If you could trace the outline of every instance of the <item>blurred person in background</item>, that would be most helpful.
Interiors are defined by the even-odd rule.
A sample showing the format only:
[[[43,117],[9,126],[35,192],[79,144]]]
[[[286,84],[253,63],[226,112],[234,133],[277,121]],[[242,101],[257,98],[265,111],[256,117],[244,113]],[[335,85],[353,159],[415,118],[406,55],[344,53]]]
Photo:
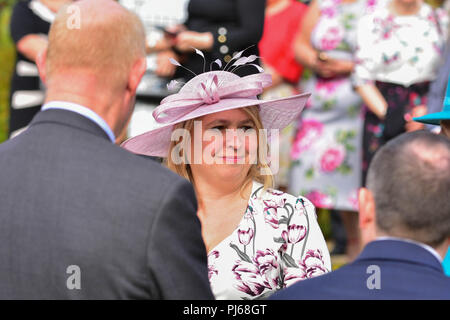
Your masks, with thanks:
[[[188,6],[188,19],[183,25],[174,26],[167,29],[165,39],[156,44],[154,50],[159,51],[157,73],[161,76],[167,76],[177,78],[182,78],[187,81],[194,76],[205,71],[219,69],[229,62],[235,53],[247,49],[245,54],[259,56],[257,44],[262,37],[264,22],[265,1],[257,0],[190,0]],[[242,76],[258,72],[255,67],[248,66],[235,71],[237,75]],[[178,67],[169,62],[170,57],[182,63],[185,68]],[[205,59],[194,52],[194,48],[203,51]],[[210,61],[212,65],[204,65],[205,60]],[[220,59],[220,65],[212,62]],[[253,63],[259,63],[256,59]]]
[[[289,96],[298,93],[297,84],[303,72],[303,68],[301,64],[295,60],[294,43],[296,33],[300,30],[301,23],[307,10],[307,6],[297,0],[268,0],[266,4],[264,28],[263,36],[258,45],[262,61],[262,65],[266,71],[272,75],[272,85],[265,89],[262,95],[263,100]],[[275,187],[287,191],[288,179],[288,173],[290,162],[290,151],[294,129],[294,125],[290,124],[280,132],[280,164],[278,174],[275,175]]]
[[[167,86],[171,79],[170,77],[166,76],[164,70],[159,69],[163,67],[157,62],[158,56],[157,44],[164,39],[164,28],[180,24],[187,19],[187,5],[189,0],[119,0],[119,3],[139,16],[143,22],[146,33],[147,69],[138,87],[135,108],[126,131],[117,139],[122,141],[128,137],[138,135],[151,129],[157,124],[152,115],[154,109],[164,97],[174,92],[177,88],[173,90],[169,90]]]
[[[361,19],[358,28],[358,37],[357,64],[355,68],[354,85],[363,98],[366,108],[364,127],[362,176],[364,185],[369,163],[379,147],[394,137],[408,129],[407,117],[423,115],[427,111],[422,105],[426,105],[431,81],[435,80],[440,65],[447,35],[448,25],[448,14],[440,8],[435,9],[421,0],[387,0],[373,13]],[[422,129],[412,124],[410,130]]]
[[[426,104],[420,105],[414,108],[412,113],[405,114],[406,127],[406,131],[412,131],[422,129],[424,125],[420,122],[416,122],[411,118],[415,117],[419,117],[427,113],[436,113],[441,110],[444,102],[445,92],[448,79],[450,75],[450,28],[450,24],[448,24],[447,39],[445,50],[439,65],[437,68],[438,71],[436,79],[431,82],[426,101]],[[440,132],[440,127],[432,124],[426,124],[427,129],[436,132]],[[442,4],[447,13],[450,17],[450,7],[446,8],[445,3],[450,5],[450,0]]]
[[[296,41],[295,49],[297,60],[312,71],[311,75],[300,82],[300,91],[313,92],[305,110],[298,122],[291,152],[292,164],[289,180],[289,191],[294,194],[301,194],[307,197],[319,208],[333,209],[339,211],[345,228],[347,237],[346,252],[349,259],[353,259],[360,249],[357,210],[357,191],[360,186],[362,126],[361,109],[362,101],[360,97],[353,89],[350,77],[354,67],[354,54],[356,47],[356,27],[360,17],[365,13],[373,10],[376,3],[370,0],[316,0],[311,3]]]
[[[45,90],[42,86],[39,77],[37,68],[35,63],[37,54],[48,46],[47,36],[50,26],[54,19],[56,13],[62,6],[73,2],[73,0],[28,0],[17,2],[14,7],[10,22],[10,30],[11,36],[16,46],[16,50],[17,54],[15,68],[11,82],[10,103],[9,136],[12,137],[23,131],[28,125],[34,116],[40,109],[45,97]]]

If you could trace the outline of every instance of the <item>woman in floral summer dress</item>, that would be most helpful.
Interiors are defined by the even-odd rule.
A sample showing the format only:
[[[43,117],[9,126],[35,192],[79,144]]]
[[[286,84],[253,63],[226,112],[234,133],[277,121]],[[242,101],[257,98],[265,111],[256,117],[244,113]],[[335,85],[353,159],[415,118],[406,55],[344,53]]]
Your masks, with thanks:
[[[389,0],[371,14],[363,18],[359,21],[357,40],[358,48],[356,55],[358,62],[355,67],[354,83],[368,108],[365,116],[363,152],[363,180],[365,180],[366,173],[370,162],[375,153],[384,143],[405,131],[405,115],[417,113],[417,106],[426,105],[426,99],[431,81],[435,79],[447,36],[448,17],[445,11],[441,9],[434,9],[421,0]]]
[[[255,74],[241,78],[233,73],[222,71],[213,71],[198,75],[183,86],[179,93],[165,98],[154,114],[156,120],[163,123],[161,127],[126,141],[122,147],[136,153],[167,158],[167,167],[193,182],[199,204],[198,215],[202,224],[202,232],[208,255],[209,280],[216,299],[248,299],[263,298],[295,282],[331,271],[329,252],[316,218],[314,206],[307,199],[271,189],[272,177],[267,159],[262,152],[270,139],[299,115],[309,95],[305,94],[267,101],[258,100],[255,96],[272,82],[269,74]],[[263,128],[270,129],[271,137],[267,140],[259,134]],[[178,161],[177,155],[186,161]]]
[[[370,12],[375,8],[376,0],[314,0],[311,4],[296,42],[296,54],[299,61],[314,72],[310,77],[300,82],[301,92],[312,92],[311,98],[299,121],[291,152],[292,164],[290,175],[289,193],[305,195],[316,207],[334,209],[340,211],[347,234],[347,254],[351,260],[359,252],[359,243],[357,209],[357,191],[360,187],[361,153],[363,121],[361,115],[362,99],[353,89],[350,76],[354,66],[353,54],[356,48],[356,26],[359,19],[364,13]]]

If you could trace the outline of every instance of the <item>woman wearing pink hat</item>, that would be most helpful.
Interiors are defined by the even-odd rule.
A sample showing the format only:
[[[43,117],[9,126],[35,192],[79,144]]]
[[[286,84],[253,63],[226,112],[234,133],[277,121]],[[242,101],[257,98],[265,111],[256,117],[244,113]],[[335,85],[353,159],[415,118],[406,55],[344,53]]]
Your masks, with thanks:
[[[216,299],[250,299],[266,297],[274,292],[295,282],[331,271],[330,256],[323,236],[316,219],[315,208],[306,198],[293,196],[270,188],[272,181],[271,171],[276,170],[276,156],[275,147],[269,155],[266,142],[275,140],[278,131],[298,117],[309,95],[305,94],[269,101],[258,100],[257,95],[272,82],[270,75],[261,73],[242,77],[227,71],[211,71],[196,76],[182,87],[179,93],[166,97],[155,110],[154,117],[162,126],[124,142],[123,147],[138,154],[163,157],[168,168],[190,180],[194,186],[198,200],[198,215],[202,224],[202,234],[208,253],[209,280]],[[239,54],[235,58],[234,68],[253,60],[252,56],[239,58]],[[264,133],[269,132],[269,139]]]

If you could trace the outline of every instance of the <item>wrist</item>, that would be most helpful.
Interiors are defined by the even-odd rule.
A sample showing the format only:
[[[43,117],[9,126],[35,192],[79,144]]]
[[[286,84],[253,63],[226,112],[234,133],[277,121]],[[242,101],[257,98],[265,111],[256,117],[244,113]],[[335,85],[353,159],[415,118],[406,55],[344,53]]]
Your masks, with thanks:
[[[310,57],[308,65],[310,69],[314,70],[312,71],[317,71],[317,66],[319,62],[318,56],[318,52],[314,52]]]
[[[210,32],[205,32],[203,35],[203,37],[204,49],[209,50],[213,47],[214,43],[214,41],[213,34]]]
[[[376,106],[376,115],[382,120],[384,120],[386,116],[387,112],[387,105],[378,105],[380,106]]]

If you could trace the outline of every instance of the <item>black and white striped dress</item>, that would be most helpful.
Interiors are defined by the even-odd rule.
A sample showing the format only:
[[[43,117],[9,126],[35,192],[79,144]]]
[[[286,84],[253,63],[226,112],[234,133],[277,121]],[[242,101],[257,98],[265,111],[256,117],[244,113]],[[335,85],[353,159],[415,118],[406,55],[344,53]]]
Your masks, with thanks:
[[[45,93],[41,85],[36,64],[28,59],[19,52],[17,52],[16,63],[11,83],[10,106],[9,137],[12,137],[23,131],[28,125],[36,113],[39,111],[44,100]],[[51,23],[56,15],[42,3],[36,0],[20,1],[14,6],[10,24],[10,33],[15,45],[24,37],[31,34],[38,34],[47,37]]]

